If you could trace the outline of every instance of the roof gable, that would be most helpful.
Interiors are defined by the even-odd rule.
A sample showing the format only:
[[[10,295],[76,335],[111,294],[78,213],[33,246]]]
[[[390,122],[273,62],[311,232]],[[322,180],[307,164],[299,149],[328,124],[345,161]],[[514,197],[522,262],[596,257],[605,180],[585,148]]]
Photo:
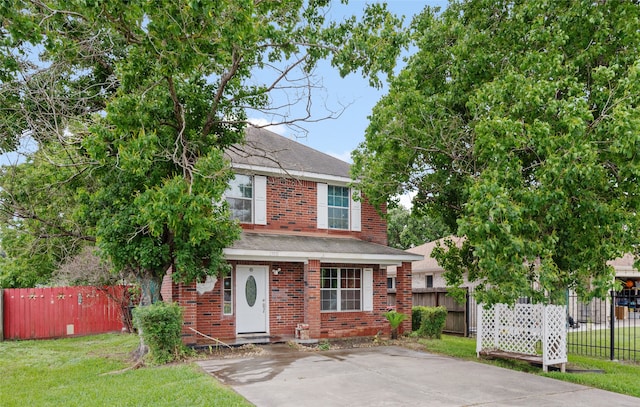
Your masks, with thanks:
[[[272,169],[276,172],[284,171],[288,172],[307,173],[329,175],[335,177],[350,178],[350,164],[288,138],[262,128],[249,127],[246,131],[244,143],[233,146],[225,153],[235,167],[248,166]]]

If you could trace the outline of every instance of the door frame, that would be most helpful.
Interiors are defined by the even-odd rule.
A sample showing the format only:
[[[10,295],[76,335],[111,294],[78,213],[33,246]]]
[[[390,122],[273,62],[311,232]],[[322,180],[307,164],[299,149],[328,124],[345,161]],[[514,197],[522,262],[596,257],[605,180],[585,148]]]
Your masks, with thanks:
[[[269,278],[269,265],[255,265],[237,264],[235,268],[235,284],[234,293],[236,304],[236,312],[235,331],[236,335],[242,335],[269,334],[270,328],[270,323],[269,312],[270,308],[269,287],[270,283]],[[264,276],[264,298],[265,302],[264,323],[265,331],[247,332],[240,332],[240,321],[241,317],[238,304],[242,301],[246,301],[244,290],[240,285],[239,271],[242,270],[248,272],[249,268],[253,268],[255,272],[260,272],[261,268]]]

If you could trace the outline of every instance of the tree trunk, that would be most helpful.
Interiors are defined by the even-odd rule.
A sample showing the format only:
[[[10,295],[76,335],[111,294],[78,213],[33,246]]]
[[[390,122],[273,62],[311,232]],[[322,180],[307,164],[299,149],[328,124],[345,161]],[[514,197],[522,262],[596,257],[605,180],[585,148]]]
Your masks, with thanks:
[[[163,278],[158,276],[151,271],[147,271],[137,278],[141,291],[140,302],[138,306],[147,306],[162,300],[161,299],[160,290]],[[142,329],[137,326],[140,341],[138,348],[134,351],[133,356],[137,363],[140,363],[145,354],[149,352],[149,347],[145,344]]]
[[[147,271],[137,279],[140,286],[141,291],[140,306],[150,305],[157,302],[161,300],[160,290],[162,282],[162,277],[157,277],[153,272]]]

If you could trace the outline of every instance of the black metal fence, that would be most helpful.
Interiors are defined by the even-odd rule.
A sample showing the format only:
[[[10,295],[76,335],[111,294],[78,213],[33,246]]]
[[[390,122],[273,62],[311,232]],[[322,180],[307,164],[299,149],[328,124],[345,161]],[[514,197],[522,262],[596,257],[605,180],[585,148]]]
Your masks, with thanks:
[[[616,292],[611,292],[608,299],[593,299],[587,303],[579,301],[578,297],[570,294],[567,309],[568,332],[567,337],[568,352],[573,354],[606,358],[613,360],[621,360],[640,361],[640,300],[639,289],[631,288]]]
[[[615,360],[640,362],[640,288],[633,287],[617,292],[611,292],[607,299],[595,299],[586,303],[580,301],[576,295],[569,295],[567,305],[567,339],[568,353],[572,354],[605,358]],[[446,324],[446,332],[475,338],[477,330],[477,305],[472,287],[468,290],[465,304],[458,304],[448,294],[445,288],[413,289],[413,305],[426,305],[430,306],[445,305],[449,311]],[[389,306],[395,305],[395,290],[389,290]]]

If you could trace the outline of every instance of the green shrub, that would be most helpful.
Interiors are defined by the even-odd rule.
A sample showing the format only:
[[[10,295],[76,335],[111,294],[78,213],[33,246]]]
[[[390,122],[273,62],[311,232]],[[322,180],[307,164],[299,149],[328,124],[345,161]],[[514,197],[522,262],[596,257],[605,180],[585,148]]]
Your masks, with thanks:
[[[171,362],[185,355],[187,351],[181,340],[182,320],[182,310],[176,303],[169,304],[162,302],[158,302],[152,305],[136,307],[133,311],[134,323],[141,335],[145,343],[149,348],[150,359],[154,362],[160,364]]]
[[[412,331],[418,331],[420,328],[421,323],[422,319],[422,312],[428,307],[422,306],[416,306],[412,307]]]
[[[447,309],[441,305],[437,307],[415,307],[412,311],[412,325],[419,319],[419,324],[416,330],[419,337],[440,338],[445,325],[447,314]]]
[[[397,311],[390,311],[383,314],[383,315],[388,321],[390,325],[391,331],[391,339],[397,339],[398,329],[402,322],[407,318],[406,314],[395,312]]]

